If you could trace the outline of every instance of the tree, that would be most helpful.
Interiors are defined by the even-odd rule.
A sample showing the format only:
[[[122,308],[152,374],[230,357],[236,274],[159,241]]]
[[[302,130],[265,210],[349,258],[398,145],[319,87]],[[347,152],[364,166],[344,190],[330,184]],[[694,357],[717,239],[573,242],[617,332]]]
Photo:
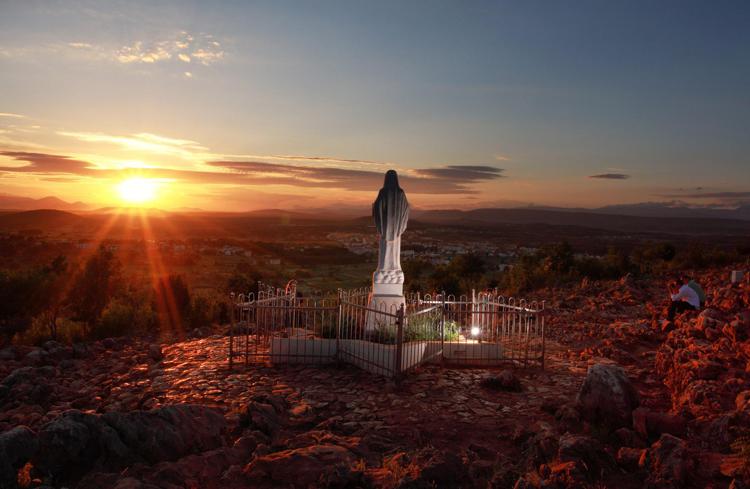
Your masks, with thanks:
[[[448,295],[458,295],[460,292],[460,279],[456,274],[447,267],[441,266],[434,270],[429,279],[430,289],[436,293],[440,293],[444,292]]]
[[[157,283],[155,293],[156,308],[162,328],[175,333],[180,336],[184,330],[184,326],[188,323],[191,309],[191,295],[187,284],[182,276],[178,275],[170,275],[160,279]]]
[[[67,304],[65,295],[68,282],[67,273],[69,267],[66,256],[58,255],[49,266],[45,268],[46,275],[45,288],[45,310],[43,313],[49,329],[50,337],[54,340],[58,340],[58,321],[63,310]]]
[[[229,292],[233,292],[237,294],[247,294],[252,292],[257,295],[258,287],[258,282],[262,277],[258,274],[251,274],[236,272],[227,280],[227,289]]]
[[[569,272],[575,264],[575,259],[572,247],[567,241],[553,245],[547,252],[544,267],[546,271],[564,274]]]
[[[43,298],[42,287],[44,277],[41,269],[35,268],[30,270],[14,271],[0,271],[0,330],[5,336],[10,336],[29,327],[31,320],[41,309],[41,302]]]
[[[112,252],[100,246],[96,253],[87,261],[83,269],[78,275],[68,297],[71,309],[74,314],[74,319],[83,321],[90,327],[98,320],[114,293],[117,283],[116,279],[121,269],[119,263]]]
[[[64,294],[65,272],[67,268],[67,262],[64,256],[59,256],[48,265],[20,271],[0,271],[0,332],[9,336],[17,332],[24,330],[30,326],[32,318],[42,315],[47,316],[43,319],[48,325],[52,339],[57,337],[57,321],[64,302]]]
[[[480,277],[486,272],[486,266],[484,261],[480,256],[475,253],[468,253],[455,256],[450,263],[450,267],[452,271],[461,277],[472,279],[476,281]]]

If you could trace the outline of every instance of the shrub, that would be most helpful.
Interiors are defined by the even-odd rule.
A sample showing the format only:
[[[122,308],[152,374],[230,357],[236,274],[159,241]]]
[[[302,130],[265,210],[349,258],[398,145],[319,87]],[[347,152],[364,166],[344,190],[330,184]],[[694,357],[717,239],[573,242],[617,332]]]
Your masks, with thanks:
[[[190,325],[195,328],[199,328],[207,326],[211,324],[214,317],[214,306],[209,299],[203,296],[197,296],[193,298],[190,310],[189,319]]]
[[[114,293],[119,281],[117,279],[121,269],[121,265],[111,252],[101,246],[96,253],[87,261],[83,269],[78,275],[68,297],[74,315],[74,319],[83,321],[92,326],[97,322]]]
[[[39,346],[51,339],[50,331],[47,317],[40,315],[32,320],[31,326],[23,332],[16,333],[13,338],[13,343],[18,345]],[[56,340],[62,343],[71,344],[84,341],[87,337],[86,327],[84,323],[61,318],[58,322],[57,336]]]
[[[733,442],[732,441],[731,447],[735,454],[738,458],[740,463],[740,468],[745,479],[750,478],[750,430],[745,428]]]
[[[441,338],[440,323],[441,319],[426,314],[413,317],[408,320],[403,332],[403,342],[426,341],[439,341]],[[395,344],[397,339],[397,328],[395,324],[384,324],[377,325],[375,331],[369,335],[369,341],[385,344]],[[444,341],[457,341],[459,337],[460,326],[454,321],[447,320],[444,325]]]
[[[135,306],[126,302],[121,299],[115,299],[110,302],[104,310],[100,319],[92,328],[90,336],[94,339],[98,339],[121,336],[133,333],[144,333],[152,329],[155,322],[155,318],[153,310],[149,307],[143,304]]]

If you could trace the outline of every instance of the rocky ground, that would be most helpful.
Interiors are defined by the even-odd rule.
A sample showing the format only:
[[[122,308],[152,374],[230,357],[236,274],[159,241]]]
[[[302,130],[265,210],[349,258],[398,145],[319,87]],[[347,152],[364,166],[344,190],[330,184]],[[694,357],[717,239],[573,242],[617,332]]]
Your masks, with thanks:
[[[0,487],[157,488],[327,487],[626,487],[745,487],[750,438],[743,444],[743,431],[750,427],[750,285],[728,286],[728,270],[715,270],[699,275],[709,294],[709,308],[668,323],[657,320],[665,294],[664,284],[632,281],[592,283],[542,292],[548,301],[549,356],[546,371],[422,367],[397,384],[350,367],[258,366],[227,371],[225,338],[219,335],[160,345],[133,339],[113,339],[74,348],[48,342],[43,348],[7,348],[0,351]]]

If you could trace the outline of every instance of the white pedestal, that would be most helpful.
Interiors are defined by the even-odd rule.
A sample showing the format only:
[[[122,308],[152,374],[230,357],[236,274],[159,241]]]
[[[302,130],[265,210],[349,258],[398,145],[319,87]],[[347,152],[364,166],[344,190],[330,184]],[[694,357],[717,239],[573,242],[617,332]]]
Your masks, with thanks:
[[[373,292],[368,307],[385,314],[381,314],[369,311],[367,315],[366,330],[371,331],[375,330],[378,326],[393,325],[397,320],[390,315],[395,315],[402,306],[405,307],[405,298],[403,294],[403,283],[379,283],[375,282],[373,285]]]

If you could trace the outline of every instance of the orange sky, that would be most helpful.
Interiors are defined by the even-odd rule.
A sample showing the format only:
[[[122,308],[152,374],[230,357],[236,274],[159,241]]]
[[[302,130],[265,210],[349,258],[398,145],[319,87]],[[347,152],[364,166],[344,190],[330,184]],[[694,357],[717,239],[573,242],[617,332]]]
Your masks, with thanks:
[[[377,2],[353,7],[348,2],[290,8],[282,2],[87,2],[72,0],[63,3],[9,2],[0,5],[0,194],[38,198],[50,195],[95,207],[134,204],[170,209],[188,207],[215,210],[370,205],[387,169],[396,169],[413,206],[435,208],[534,205],[597,207],[610,204],[662,202],[733,206],[750,201],[747,87],[747,31],[739,22],[741,12],[710,7],[680,5],[679,22],[668,5],[648,6],[647,16],[637,3],[591,6],[575,16],[567,5],[549,6],[541,13],[523,4],[443,5]]]

